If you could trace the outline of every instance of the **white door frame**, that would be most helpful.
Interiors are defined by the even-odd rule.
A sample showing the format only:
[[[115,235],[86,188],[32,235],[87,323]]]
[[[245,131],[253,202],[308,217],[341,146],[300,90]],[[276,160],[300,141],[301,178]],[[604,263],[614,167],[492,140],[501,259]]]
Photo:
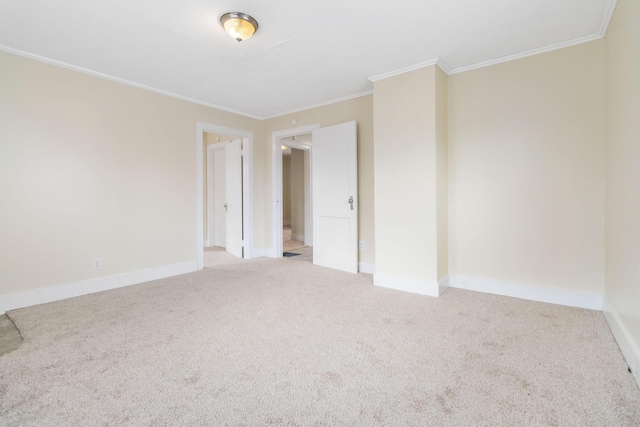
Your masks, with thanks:
[[[214,152],[226,149],[224,142],[208,145],[206,154],[207,156],[206,169],[207,179],[206,178],[207,186],[207,219],[206,217],[207,225],[207,237],[205,241],[205,247],[211,247],[215,246],[215,208],[214,204],[215,200],[215,186],[211,184],[215,182],[214,175],[215,171],[214,162]]]
[[[311,246],[313,243],[312,238],[313,234],[312,221],[312,203],[311,172],[312,146],[300,143],[290,141],[282,142],[281,139],[301,135],[310,134],[315,129],[321,128],[319,124],[316,124],[308,126],[288,129],[272,132],[272,239],[273,237],[271,258],[281,258],[283,253],[283,209],[281,201],[282,199],[282,145],[303,150],[309,153],[305,158],[305,162],[308,166],[305,176],[305,192],[306,196],[305,207],[305,244]]]
[[[204,259],[204,234],[203,189],[204,173],[203,169],[204,143],[204,132],[217,133],[243,139],[243,224],[244,258],[253,258],[254,249],[253,216],[253,144],[254,140],[253,132],[202,122],[197,122],[196,149],[196,233],[196,240],[197,270],[203,269]]]

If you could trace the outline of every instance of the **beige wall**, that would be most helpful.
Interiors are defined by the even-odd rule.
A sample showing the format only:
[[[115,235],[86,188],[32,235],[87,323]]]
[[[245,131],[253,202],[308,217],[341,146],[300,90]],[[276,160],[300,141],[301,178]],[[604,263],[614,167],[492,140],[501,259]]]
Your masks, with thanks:
[[[437,252],[437,278],[440,280],[449,274],[448,263],[448,245],[449,241],[448,230],[448,114],[448,77],[439,67],[435,67],[435,72],[436,134],[436,180]]]
[[[359,254],[359,262],[374,263],[374,252],[375,246],[374,235],[373,166],[373,125],[372,96],[364,96],[349,100],[282,116],[265,121],[264,142],[256,156],[256,162],[260,158],[258,154],[265,154],[262,158],[263,173],[262,178],[264,183],[271,183],[271,134],[276,131],[317,124],[324,126],[329,126],[355,120],[358,125],[358,180],[359,202],[359,239],[366,241],[366,249]],[[268,185],[269,191],[262,192],[258,195],[264,202],[262,211],[256,212],[256,216],[264,218],[263,238],[266,246],[270,247],[272,242],[271,185]],[[295,118],[296,125],[291,124]]]
[[[177,263],[196,260],[196,122],[200,121],[255,132],[258,156],[265,156],[260,139],[264,134],[262,122],[89,76],[0,52],[0,142],[0,193],[2,197],[2,220],[0,224],[0,294],[27,290]],[[102,269],[92,269],[92,260],[97,257],[102,259]],[[261,163],[256,164],[256,179],[261,184]],[[256,228],[263,225],[257,217]],[[255,208],[261,209],[259,198]]]
[[[0,169],[3,204],[14,208],[3,210],[0,230],[4,243],[0,248],[0,294],[22,291],[173,264],[196,259],[195,215],[196,203],[195,167],[196,123],[201,122],[254,132],[254,247],[258,249],[271,247],[271,131],[292,127],[291,118],[297,118],[299,126],[317,123],[326,126],[356,119],[359,126],[360,238],[367,241],[367,250],[361,253],[361,261],[373,263],[373,167],[371,95],[266,121],[256,120],[134,88],[5,53],[0,53],[0,66],[3,71],[0,105]],[[93,258],[102,258],[102,268],[94,271],[92,263]],[[205,134],[205,144],[213,141]]]
[[[290,189],[291,195],[291,209],[292,235],[294,240],[303,240],[299,237],[305,235],[305,205],[304,201],[305,197],[305,184],[304,151],[297,149],[292,149],[291,160],[291,185]]]
[[[258,121],[81,74],[0,52],[0,94],[0,188],[4,207],[0,229],[0,293],[14,292],[186,261],[195,260],[195,125],[200,121],[254,132],[254,247],[271,248],[271,132],[314,124],[327,126],[353,120],[358,121],[359,239],[367,242],[359,260],[410,277],[437,280],[444,272],[492,278],[571,290],[604,293],[604,177],[605,105],[607,125],[607,298],[638,335],[638,256],[637,197],[638,169],[638,3],[620,0],[605,42],[597,41],[447,77],[435,66],[376,82],[376,153],[376,190],[384,195],[374,216],[374,96],[367,96],[262,121]],[[376,237],[382,242],[383,261],[375,263],[374,220],[382,225]],[[93,271],[91,260],[100,256],[104,267]],[[448,245],[449,259],[438,249]],[[607,95],[605,100],[605,45]]]
[[[451,274],[469,275],[569,290],[604,293],[604,42],[599,40],[575,46],[455,75],[449,77],[449,269]]]
[[[291,183],[292,185],[291,176],[291,155],[282,155],[282,167],[283,171],[282,175],[283,179],[282,188],[282,199],[283,221],[284,224],[291,224],[291,212],[292,208],[291,201]]]
[[[633,0],[619,0],[605,38],[606,54],[606,157],[607,206],[606,213],[606,300],[620,317],[636,346],[640,346],[640,74],[640,2]]]
[[[437,108],[436,67],[432,66],[374,82],[375,181],[376,275],[398,277],[432,283],[438,281],[437,214],[436,201],[437,171],[437,147],[436,124]]]

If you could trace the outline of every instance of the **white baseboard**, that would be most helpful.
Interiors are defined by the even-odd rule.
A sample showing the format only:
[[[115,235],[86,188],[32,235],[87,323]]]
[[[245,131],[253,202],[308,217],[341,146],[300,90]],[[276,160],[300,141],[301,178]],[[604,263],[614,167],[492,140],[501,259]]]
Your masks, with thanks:
[[[2,295],[0,295],[0,313],[3,314],[10,310],[56,301],[136,284],[197,271],[197,261],[188,261],[180,263],[119,274],[91,279],[65,284]]]
[[[253,258],[258,258],[268,256],[264,253],[270,249],[267,248],[254,248],[252,254]]]
[[[358,271],[362,273],[373,274],[375,274],[375,264],[371,263],[367,263],[361,262],[358,265]]]
[[[291,236],[291,240],[293,240],[303,242],[305,241],[304,234],[292,234]]]
[[[374,285],[387,288],[435,297],[440,296],[440,288],[438,282],[425,281],[404,277],[397,276],[378,273],[374,273]]]
[[[629,332],[625,324],[617,313],[609,303],[605,299],[603,309],[604,315],[609,325],[615,339],[625,359],[635,378],[639,388],[640,388],[640,345],[637,343]]]
[[[449,286],[451,287],[513,297],[535,301],[589,309],[601,311],[603,307],[603,295],[594,293],[578,291],[574,291],[536,286],[513,282],[509,282],[481,277],[457,275],[449,275]]]
[[[277,253],[273,248],[254,248],[253,253],[253,258],[267,257],[272,258],[278,258]],[[280,254],[280,257],[282,257],[282,254]]]

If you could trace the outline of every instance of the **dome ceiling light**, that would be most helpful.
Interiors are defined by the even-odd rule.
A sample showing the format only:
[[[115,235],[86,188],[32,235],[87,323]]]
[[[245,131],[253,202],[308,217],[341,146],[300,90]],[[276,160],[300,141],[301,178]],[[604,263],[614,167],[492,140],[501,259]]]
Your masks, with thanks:
[[[224,14],[220,19],[220,21],[225,30],[231,37],[240,42],[249,38],[258,30],[258,22],[252,17],[246,14],[239,12],[230,12]]]

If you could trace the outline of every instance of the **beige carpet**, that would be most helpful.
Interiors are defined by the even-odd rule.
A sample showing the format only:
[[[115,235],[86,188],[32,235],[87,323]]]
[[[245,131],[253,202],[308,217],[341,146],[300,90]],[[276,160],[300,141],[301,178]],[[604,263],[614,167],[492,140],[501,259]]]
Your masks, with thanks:
[[[227,252],[225,248],[219,247],[205,247],[203,257],[203,265],[205,268],[231,264],[242,263],[246,261],[245,259],[234,256]]]
[[[309,263],[264,259],[206,269],[197,273],[10,312],[25,340],[19,349],[0,357],[0,426],[137,425],[386,425],[525,426],[536,425],[593,426],[640,426],[640,392],[627,368],[601,313],[453,289],[437,299],[374,287],[370,275],[353,275],[316,267]]]
[[[0,355],[13,351],[20,346],[23,340],[19,332],[16,328],[13,323],[6,314],[4,315],[0,315]]]

